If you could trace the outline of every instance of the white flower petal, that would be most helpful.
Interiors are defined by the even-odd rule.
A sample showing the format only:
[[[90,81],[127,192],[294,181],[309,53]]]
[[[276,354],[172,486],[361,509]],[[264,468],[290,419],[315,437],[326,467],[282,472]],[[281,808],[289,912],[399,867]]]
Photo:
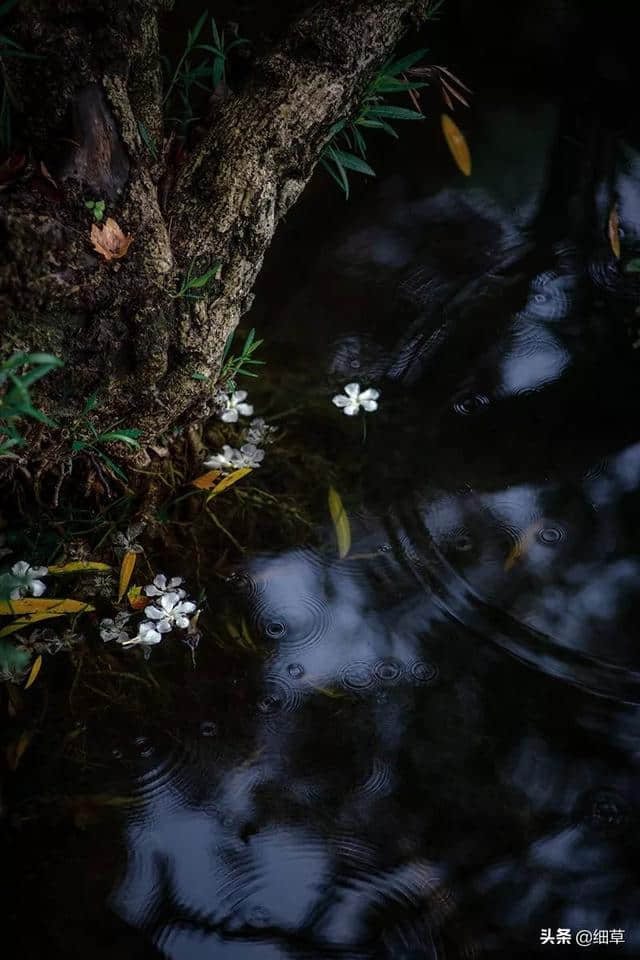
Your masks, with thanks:
[[[163,574],[157,574],[153,581],[154,586],[156,587],[161,591],[165,591],[167,586],[166,576]]]
[[[348,405],[350,401],[344,394],[340,394],[333,397],[332,402],[338,407],[344,407]]]
[[[352,416],[358,413],[359,409],[359,405],[355,403],[349,403],[344,409],[344,413],[347,415]]]
[[[25,576],[29,569],[29,564],[25,561],[18,561],[11,569],[11,573],[15,576]]]
[[[144,587],[144,593],[149,597],[156,597],[162,595],[162,591],[157,588],[156,586],[152,585],[148,585]]]
[[[361,402],[367,400],[376,400],[380,397],[380,392],[374,388],[368,388],[360,394],[359,398]]]
[[[179,587],[184,582],[182,577],[175,577],[171,578],[168,584],[168,589]]]
[[[248,394],[246,390],[238,390],[233,393],[231,397],[231,401],[235,404],[239,403],[243,401],[247,398]]]
[[[175,622],[177,627],[181,629],[185,629],[189,626],[189,622],[190,622],[188,618],[184,616],[178,616]]]
[[[365,400],[361,402],[361,405],[365,411],[370,412],[375,411],[378,407],[377,401],[373,400]]]
[[[159,622],[157,626],[158,633],[169,633],[172,629],[172,624],[168,619],[164,619]]]
[[[165,611],[155,606],[151,605],[145,608],[145,615],[151,620],[160,620],[164,619],[165,615]]]
[[[30,584],[31,592],[34,597],[39,597],[43,595],[46,590],[46,586],[44,582],[40,580],[33,580]]]
[[[344,393],[353,400],[357,400],[360,392],[360,388],[358,383],[348,383],[344,389]]]
[[[222,421],[231,423],[233,422],[237,422],[238,418],[238,411],[234,408],[229,408],[222,413],[220,417]]]
[[[196,604],[190,601],[186,601],[178,604],[175,608],[174,612],[176,615],[180,615],[192,613],[196,610]]]
[[[237,407],[238,412],[244,416],[252,416],[254,409],[252,405],[243,403],[239,403]]]
[[[23,596],[25,591],[23,587],[16,587],[11,591],[10,595],[10,599],[18,599]]]

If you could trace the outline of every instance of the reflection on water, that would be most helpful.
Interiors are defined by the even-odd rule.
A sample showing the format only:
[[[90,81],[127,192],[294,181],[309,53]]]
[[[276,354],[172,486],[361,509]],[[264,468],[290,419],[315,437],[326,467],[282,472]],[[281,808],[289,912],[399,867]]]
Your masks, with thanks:
[[[318,372],[301,401],[311,444],[327,439],[314,430],[314,409],[351,379],[382,389],[381,406],[362,445],[359,426],[335,413],[343,456],[362,460],[362,498],[341,490],[351,519],[353,547],[341,562],[328,546],[253,557],[228,585],[258,647],[268,652],[247,670],[235,709],[221,714],[212,698],[210,716],[169,743],[153,735],[122,748],[112,759],[129,804],[123,807],[120,841],[125,851],[108,875],[107,907],[141,940],[117,940],[119,956],[139,956],[142,941],[170,960],[266,960],[340,957],[367,960],[538,955],[541,928],[625,929],[615,955],[639,955],[637,767],[640,719],[638,619],[640,447],[637,400],[638,365],[623,326],[640,300],[640,287],[609,258],[605,218],[585,245],[572,236],[570,216],[557,231],[541,230],[546,188],[510,161],[508,185],[490,162],[493,143],[478,148],[477,176],[466,190],[391,177],[369,200],[302,279],[271,305],[270,331],[287,364]],[[623,223],[638,206],[639,182],[626,165],[616,180],[591,186],[595,197],[618,195]],[[555,142],[554,111],[540,110],[540,141]]]

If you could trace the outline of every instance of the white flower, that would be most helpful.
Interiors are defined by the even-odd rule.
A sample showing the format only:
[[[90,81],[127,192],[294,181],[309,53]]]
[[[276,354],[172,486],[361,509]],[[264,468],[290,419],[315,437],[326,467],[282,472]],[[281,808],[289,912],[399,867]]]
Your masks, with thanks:
[[[167,631],[160,631],[155,624],[149,621],[144,621],[139,624],[137,636],[130,638],[122,645],[128,647],[136,645],[145,646],[150,646],[160,643],[162,638],[162,632],[169,632]]]
[[[218,469],[228,471],[238,469],[238,461],[240,457],[240,452],[229,445],[225,444],[222,449],[222,452],[210,458],[204,462],[204,466],[210,469]]]
[[[154,621],[154,628],[160,633],[167,633],[175,627],[186,629],[189,625],[189,617],[196,609],[196,605],[190,601],[184,601],[176,592],[171,592],[160,597],[156,604],[145,607],[145,613],[149,620]]]
[[[226,422],[237,422],[239,415],[246,416],[251,416],[253,413],[253,406],[244,402],[247,397],[247,391],[243,390],[235,391],[226,398],[226,407],[220,416],[220,419]]]
[[[48,572],[48,567],[32,567],[25,561],[18,561],[11,569],[12,576],[22,582],[12,590],[10,596],[11,599],[17,599],[30,593],[35,597],[40,597],[46,592],[46,586],[44,582],[38,578],[45,576]]]
[[[256,468],[260,466],[265,455],[264,450],[258,449],[254,443],[246,443],[240,449],[240,459],[239,466],[245,467]]]
[[[212,457],[205,461],[204,466],[210,469],[218,469],[228,471],[234,471],[244,467],[255,468],[260,466],[264,456],[264,451],[256,447],[255,443],[246,443],[238,450],[228,445],[224,445],[221,453]]]
[[[124,646],[130,643],[131,639],[125,628],[129,620],[131,615],[125,612],[121,612],[116,615],[115,620],[111,618],[105,618],[100,623],[100,636],[105,643],[114,640]]]
[[[344,389],[344,394],[339,394],[333,397],[333,403],[342,409],[346,415],[352,416],[358,414],[361,407],[365,412],[374,412],[378,407],[377,400],[380,394],[378,390],[373,388],[369,388],[361,392],[359,383],[348,383]]]
[[[252,443],[258,445],[272,442],[272,434],[276,432],[276,428],[267,425],[263,418],[254,418],[244,432],[244,438],[247,443]]]
[[[126,533],[115,533],[112,538],[117,551],[122,554],[127,553],[143,553],[143,548],[137,541],[144,528],[144,523],[136,523],[128,527]]]
[[[171,578],[168,582],[164,574],[159,574],[154,578],[153,583],[144,587],[145,594],[149,597],[156,597],[164,595],[171,592],[176,592],[181,599],[187,594],[180,587],[183,582],[183,578],[177,577]]]

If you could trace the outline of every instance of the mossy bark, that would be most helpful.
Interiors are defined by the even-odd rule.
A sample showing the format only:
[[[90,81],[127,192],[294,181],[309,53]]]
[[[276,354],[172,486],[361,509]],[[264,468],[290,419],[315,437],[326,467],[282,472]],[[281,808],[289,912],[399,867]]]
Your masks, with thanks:
[[[146,439],[177,422],[193,422],[208,412],[225,340],[251,302],[252,288],[279,220],[301,194],[335,122],[351,114],[376,66],[389,55],[405,31],[424,15],[424,0],[326,0],[311,7],[256,65],[246,90],[226,101],[167,191],[158,188],[167,171],[164,158],[158,29],[162,0],[65,0],[65,4],[24,0],[14,26],[14,37],[39,60],[12,59],[8,76],[15,105],[25,118],[30,156],[20,177],[0,195],[0,308],[3,316],[2,353],[20,349],[52,352],[65,360],[64,372],[42,382],[39,401],[50,416],[61,422],[77,414],[89,394],[99,391],[98,421],[141,427]],[[84,203],[88,199],[105,199],[108,214],[135,240],[122,260],[107,262],[94,252],[89,241],[92,218]],[[190,266],[199,274],[216,262],[221,264],[220,276],[198,301],[175,297],[180,282]]]

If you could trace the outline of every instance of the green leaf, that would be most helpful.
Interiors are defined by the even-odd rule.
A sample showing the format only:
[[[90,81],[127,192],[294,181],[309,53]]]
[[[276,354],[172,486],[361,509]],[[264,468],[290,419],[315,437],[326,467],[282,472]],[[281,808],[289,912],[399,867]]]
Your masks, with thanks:
[[[380,104],[370,107],[367,112],[370,116],[401,120],[423,120],[425,115],[415,110],[389,105]]]
[[[422,48],[411,53],[402,58],[383,67],[382,74],[394,76],[407,70],[423,59],[427,52],[427,48]]]
[[[192,375],[192,379],[198,381],[205,381],[209,379],[206,375],[198,373]]]
[[[335,155],[344,168],[369,176],[376,176],[375,172],[371,166],[359,156],[345,151],[335,150]]]
[[[640,258],[634,258],[627,263],[625,267],[625,272],[640,272]]]
[[[141,430],[120,430],[118,431],[110,431],[100,434],[98,439],[102,442],[112,442],[121,441],[133,447],[139,447],[140,445],[137,438],[141,434]]]

